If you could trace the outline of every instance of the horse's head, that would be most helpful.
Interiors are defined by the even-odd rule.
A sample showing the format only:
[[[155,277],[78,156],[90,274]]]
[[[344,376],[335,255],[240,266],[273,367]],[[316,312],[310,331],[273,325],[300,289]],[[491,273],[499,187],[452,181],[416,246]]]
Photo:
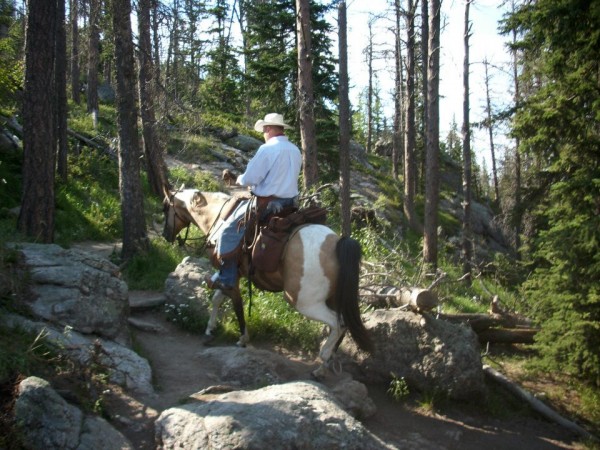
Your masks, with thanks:
[[[171,243],[175,241],[177,236],[181,230],[190,224],[189,214],[186,214],[185,205],[183,201],[177,197],[179,190],[173,191],[165,191],[165,197],[163,201],[164,225],[162,236],[169,242]]]

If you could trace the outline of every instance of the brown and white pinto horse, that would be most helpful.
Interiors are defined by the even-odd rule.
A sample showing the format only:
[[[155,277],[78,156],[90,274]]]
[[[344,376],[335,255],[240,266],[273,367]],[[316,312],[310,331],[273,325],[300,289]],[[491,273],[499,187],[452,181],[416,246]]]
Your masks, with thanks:
[[[319,321],[329,326],[329,336],[318,353],[323,364],[314,372],[314,376],[323,376],[332,356],[341,342],[347,329],[360,348],[365,351],[372,352],[372,343],[362,322],[358,302],[358,289],[361,252],[360,244],[352,238],[340,237],[325,225],[311,224],[302,226],[292,232],[277,272],[253,272],[251,280],[258,288],[276,292],[283,291],[285,299],[299,312],[310,319]],[[187,189],[167,194],[164,204],[165,221],[163,236],[168,242],[174,242],[180,231],[192,223],[202,230],[210,245],[214,232],[222,222],[221,214],[228,209],[232,196],[218,192],[203,192],[193,189]],[[244,346],[249,340],[244,317],[243,303],[238,284],[234,289],[225,293],[231,298],[238,321],[241,335],[238,345]],[[216,325],[218,309],[224,298],[224,293],[217,289],[212,299],[213,307],[206,333],[210,337]],[[241,258],[240,276],[248,277],[248,268],[247,258]]]

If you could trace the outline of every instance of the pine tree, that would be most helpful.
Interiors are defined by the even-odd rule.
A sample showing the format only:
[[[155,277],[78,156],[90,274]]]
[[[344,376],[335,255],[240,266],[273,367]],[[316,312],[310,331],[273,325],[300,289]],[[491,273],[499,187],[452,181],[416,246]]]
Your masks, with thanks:
[[[600,285],[600,254],[598,250],[600,242],[600,94],[598,88],[598,62],[600,58],[600,9],[596,3],[573,0],[548,0],[522,6],[506,22],[506,32],[515,30],[521,34],[515,45],[523,53],[521,84],[528,87],[523,104],[517,109],[513,131],[520,140],[520,148],[530,158],[536,160],[543,169],[528,183],[537,187],[529,196],[529,208],[536,218],[537,232],[529,243],[536,267],[524,287],[533,312],[542,323],[542,330],[537,337],[537,347],[548,367],[583,377],[600,385]]]

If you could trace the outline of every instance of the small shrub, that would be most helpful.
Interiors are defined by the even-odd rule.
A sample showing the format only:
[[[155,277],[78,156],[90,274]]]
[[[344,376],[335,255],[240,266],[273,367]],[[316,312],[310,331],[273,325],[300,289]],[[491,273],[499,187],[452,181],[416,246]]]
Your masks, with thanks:
[[[392,379],[390,385],[387,392],[396,402],[400,402],[404,400],[410,394],[408,386],[404,377],[398,377],[395,373],[391,372]]]

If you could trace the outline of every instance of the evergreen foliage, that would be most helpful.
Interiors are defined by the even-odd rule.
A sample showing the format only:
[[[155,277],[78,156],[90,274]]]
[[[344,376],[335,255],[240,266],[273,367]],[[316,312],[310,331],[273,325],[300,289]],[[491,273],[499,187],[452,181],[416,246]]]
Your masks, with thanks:
[[[506,21],[506,30],[517,30],[521,36],[515,47],[522,53],[522,84],[527,87],[526,94],[516,112],[513,131],[521,140],[523,153],[542,171],[530,172],[530,199],[529,208],[535,218],[538,234],[530,240],[533,274],[523,286],[532,311],[542,324],[542,331],[537,337],[537,346],[547,367],[574,374],[600,385],[600,275],[600,127],[600,92],[598,88],[598,62],[600,58],[600,5],[596,2],[573,0],[547,0],[524,5]]]

